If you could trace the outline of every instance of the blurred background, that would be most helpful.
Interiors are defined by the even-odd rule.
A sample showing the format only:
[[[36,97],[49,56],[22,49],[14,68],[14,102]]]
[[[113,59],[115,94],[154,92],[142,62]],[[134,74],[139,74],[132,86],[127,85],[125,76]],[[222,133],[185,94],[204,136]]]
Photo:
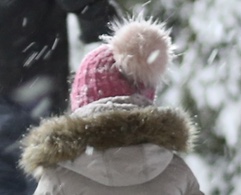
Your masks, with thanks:
[[[126,13],[135,14],[144,11],[147,16],[152,15],[159,20],[165,22],[167,27],[172,30],[171,36],[176,47],[176,57],[172,65],[170,63],[167,73],[163,76],[158,95],[157,104],[163,106],[176,106],[181,107],[190,112],[198,126],[200,131],[200,137],[197,143],[195,152],[185,156],[186,161],[191,167],[200,182],[201,188],[207,195],[241,195],[241,126],[241,35],[241,0],[154,0],[150,1],[142,0],[119,0],[119,1]],[[96,43],[85,45],[78,40],[79,32],[77,26],[75,15],[69,14],[68,19],[68,23],[70,46],[70,62],[73,72],[77,68],[86,53],[96,47]]]

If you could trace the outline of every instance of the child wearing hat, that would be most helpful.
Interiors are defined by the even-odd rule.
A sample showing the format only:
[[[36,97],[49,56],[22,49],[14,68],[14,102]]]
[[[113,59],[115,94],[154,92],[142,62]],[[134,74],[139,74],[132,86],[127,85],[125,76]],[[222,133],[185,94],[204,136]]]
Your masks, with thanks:
[[[33,128],[23,141],[24,148],[20,164],[27,174],[31,174],[40,180],[34,195],[48,194],[53,195],[166,195],[203,195],[199,188],[198,182],[190,169],[184,161],[177,153],[189,151],[192,147],[195,135],[196,129],[188,115],[183,111],[176,108],[158,107],[153,104],[155,91],[161,76],[172,59],[173,51],[169,34],[164,28],[163,24],[150,19],[146,20],[140,17],[126,19],[121,23],[111,23],[114,31],[113,36],[103,37],[107,42],[88,54],[83,60],[75,76],[70,93],[72,114],[43,120],[40,126]]]

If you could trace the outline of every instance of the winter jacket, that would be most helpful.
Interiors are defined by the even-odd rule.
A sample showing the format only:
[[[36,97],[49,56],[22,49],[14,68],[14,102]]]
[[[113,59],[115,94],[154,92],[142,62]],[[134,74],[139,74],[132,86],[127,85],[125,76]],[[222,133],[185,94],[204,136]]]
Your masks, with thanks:
[[[108,32],[106,25],[108,21],[119,14],[116,8],[117,4],[112,4],[105,0],[77,0],[73,1],[55,0],[1,0],[0,3],[0,195],[23,195],[32,194],[35,187],[33,179],[28,180],[22,172],[18,169],[17,164],[20,156],[19,141],[30,125],[37,124],[40,117],[48,116],[51,114],[59,114],[66,110],[68,103],[68,87],[67,78],[69,74],[68,59],[68,46],[67,39],[66,18],[67,12],[72,12],[77,15],[82,31],[81,40],[87,43],[99,40],[97,35]],[[99,17],[95,17],[97,13]]]
[[[79,109],[70,116],[64,116],[43,121],[39,127],[34,128],[24,141],[25,147],[21,161],[21,165],[27,173],[32,174],[36,176],[40,173],[40,180],[34,195],[46,194],[53,195],[77,195],[81,194],[86,195],[159,195],[202,195],[197,181],[192,172],[185,163],[174,151],[186,151],[192,145],[192,136],[195,130],[186,114],[179,110],[175,109],[154,107],[143,97],[135,95],[131,97],[123,96],[124,97],[105,98],[92,103]]]

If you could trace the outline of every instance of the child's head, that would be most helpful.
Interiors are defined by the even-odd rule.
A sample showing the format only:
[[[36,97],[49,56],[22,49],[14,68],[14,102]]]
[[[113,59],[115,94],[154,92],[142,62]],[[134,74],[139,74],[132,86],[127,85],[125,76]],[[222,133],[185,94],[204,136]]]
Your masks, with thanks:
[[[103,39],[107,41],[107,44],[102,45],[88,54],[83,60],[73,82],[71,94],[71,107],[73,111],[78,108],[97,100],[107,97],[122,96],[129,96],[135,94],[139,94],[153,100],[155,91],[161,76],[172,57],[172,49],[170,37],[168,32],[164,30],[163,24],[150,20],[145,20],[141,17],[134,18],[125,20],[122,24],[113,23],[112,26],[114,32],[114,36],[103,36]]]

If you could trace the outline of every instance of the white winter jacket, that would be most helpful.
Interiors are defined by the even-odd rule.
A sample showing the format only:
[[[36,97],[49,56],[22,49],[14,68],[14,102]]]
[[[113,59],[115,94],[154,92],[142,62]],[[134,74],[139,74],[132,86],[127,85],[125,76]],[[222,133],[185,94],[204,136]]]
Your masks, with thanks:
[[[176,151],[187,151],[191,146],[193,130],[195,130],[186,114],[179,110],[167,108],[157,108],[149,104],[149,102],[139,96],[125,97],[108,98],[97,101],[79,109],[75,113],[70,116],[64,116],[43,121],[39,127],[33,129],[24,141],[25,147],[21,162],[21,166],[25,169],[26,172],[35,175],[41,171],[39,183],[34,195],[204,195],[199,189],[197,180],[187,165],[176,153]]]

